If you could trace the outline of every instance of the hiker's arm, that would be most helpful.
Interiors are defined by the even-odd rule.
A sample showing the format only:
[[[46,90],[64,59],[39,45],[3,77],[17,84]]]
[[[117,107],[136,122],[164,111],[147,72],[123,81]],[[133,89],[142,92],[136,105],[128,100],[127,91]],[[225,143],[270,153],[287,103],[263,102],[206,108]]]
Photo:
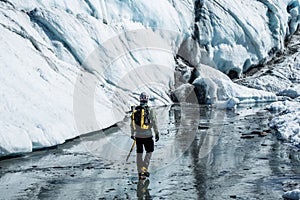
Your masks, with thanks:
[[[159,138],[159,133],[156,122],[156,117],[154,111],[151,110],[150,113],[151,118],[152,122],[152,127],[155,133],[155,138]]]

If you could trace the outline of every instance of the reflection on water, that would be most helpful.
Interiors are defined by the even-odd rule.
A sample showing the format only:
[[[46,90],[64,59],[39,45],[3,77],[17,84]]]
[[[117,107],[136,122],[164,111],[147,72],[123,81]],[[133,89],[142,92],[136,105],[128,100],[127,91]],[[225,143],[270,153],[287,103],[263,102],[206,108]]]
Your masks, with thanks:
[[[84,136],[50,150],[37,152],[18,158],[0,161],[1,174],[0,183],[1,199],[38,199],[38,197],[46,197],[50,199],[63,199],[67,196],[71,199],[135,199],[139,198],[166,199],[206,199],[213,200],[234,198],[241,199],[279,199],[283,192],[283,183],[292,180],[300,185],[299,151],[285,145],[270,133],[265,136],[254,134],[263,131],[267,132],[269,115],[258,107],[248,106],[239,108],[235,111],[226,111],[196,105],[186,104],[155,108],[160,134],[160,139],[155,145],[155,149],[149,167],[150,177],[139,182],[136,171],[135,150],[126,163],[126,158],[132,144],[130,137],[129,118],[106,130]]]
[[[146,180],[139,180],[137,184],[137,190],[136,188],[137,197],[139,200],[142,199],[152,199],[152,198],[150,194],[149,187],[148,189],[150,182],[150,180],[148,179]]]

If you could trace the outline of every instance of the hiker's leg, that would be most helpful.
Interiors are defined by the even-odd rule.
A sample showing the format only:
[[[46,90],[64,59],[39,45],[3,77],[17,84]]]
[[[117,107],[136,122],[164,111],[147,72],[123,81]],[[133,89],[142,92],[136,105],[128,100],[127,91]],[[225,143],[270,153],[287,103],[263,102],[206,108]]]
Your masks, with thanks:
[[[136,157],[137,170],[139,174],[140,173],[142,172],[141,169],[143,166],[143,143],[141,138],[136,138],[136,143],[137,147],[136,154],[137,152]]]
[[[146,154],[144,160],[144,168],[145,166],[147,170],[148,169],[152,155],[152,153],[154,150],[154,142],[152,138],[146,138],[145,141],[144,145],[145,145]]]

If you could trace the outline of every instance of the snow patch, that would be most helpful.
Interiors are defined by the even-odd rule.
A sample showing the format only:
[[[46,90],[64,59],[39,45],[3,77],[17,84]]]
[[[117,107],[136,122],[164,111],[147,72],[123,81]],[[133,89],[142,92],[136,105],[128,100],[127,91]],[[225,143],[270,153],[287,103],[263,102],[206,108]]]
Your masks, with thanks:
[[[279,112],[277,116],[273,118],[270,122],[270,127],[271,127],[277,130],[281,137],[282,138],[291,142],[296,145],[300,145],[300,103],[298,102],[294,102],[287,101],[283,102],[276,102],[267,107],[270,111],[275,111]]]

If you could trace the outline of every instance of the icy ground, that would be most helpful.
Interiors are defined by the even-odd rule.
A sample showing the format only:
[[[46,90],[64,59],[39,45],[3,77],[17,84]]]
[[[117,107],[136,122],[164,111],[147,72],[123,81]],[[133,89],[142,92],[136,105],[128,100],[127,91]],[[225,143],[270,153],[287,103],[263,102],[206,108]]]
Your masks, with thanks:
[[[156,144],[149,170],[151,174],[149,179],[150,183],[147,188],[140,188],[136,173],[135,158],[134,152],[126,164],[125,159],[132,143],[128,133],[129,123],[128,117],[119,125],[106,130],[84,136],[52,149],[31,153],[24,156],[0,161],[0,199],[133,199],[147,195],[155,199],[205,199],[212,200],[235,199],[260,199],[269,200],[280,199],[285,191],[300,189],[300,150],[283,144],[270,131],[268,125],[271,115],[263,106],[259,107],[252,106],[238,107],[235,112],[194,106],[187,106],[164,107],[154,110],[161,117],[157,124],[162,135]]]

